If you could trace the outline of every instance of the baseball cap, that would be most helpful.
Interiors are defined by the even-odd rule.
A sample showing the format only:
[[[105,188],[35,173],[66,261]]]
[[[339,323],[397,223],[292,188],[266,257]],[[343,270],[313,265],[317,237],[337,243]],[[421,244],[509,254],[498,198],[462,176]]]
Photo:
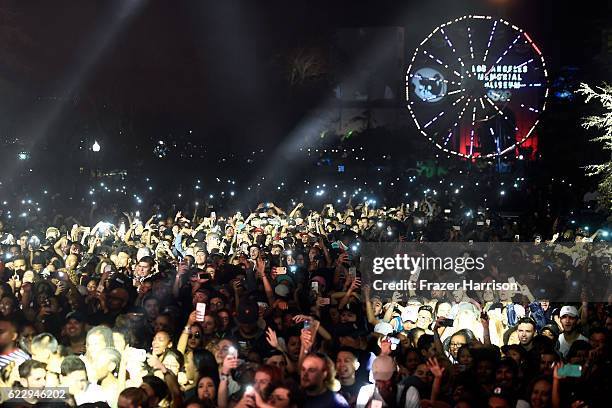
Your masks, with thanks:
[[[289,295],[290,291],[290,289],[288,285],[283,284],[279,284],[275,286],[274,290],[277,295],[282,297],[286,297]]]
[[[205,241],[206,237],[206,233],[203,231],[198,231],[194,236],[194,240],[199,243],[201,243]]]
[[[65,318],[66,322],[71,319],[74,319],[82,323],[87,321],[85,315],[80,312],[76,311],[71,311],[73,312],[68,313]]]
[[[136,257],[137,261],[140,261],[143,257],[151,255],[149,250],[150,249],[142,247],[144,248],[140,248],[137,250],[137,254]]]
[[[390,356],[382,355],[375,358],[372,364],[372,376],[375,381],[387,381],[391,379],[393,375],[397,370],[397,366],[394,360]]]
[[[560,312],[559,316],[562,317],[565,315],[569,315],[573,317],[578,317],[578,310],[573,306],[572,306],[567,305],[562,307]]]
[[[244,302],[241,302],[238,308],[237,313],[237,321],[242,324],[253,324],[257,322],[258,318],[259,311],[259,307],[256,302],[248,300]]]
[[[39,265],[43,265],[45,264],[45,260],[43,256],[37,255],[32,258],[32,260],[31,264],[33,265],[37,264]]]
[[[287,282],[291,287],[294,287],[294,282],[292,278],[288,275],[287,274],[283,275],[277,275],[275,279],[276,283],[279,284],[283,282]]]
[[[393,328],[391,324],[387,322],[380,322],[376,324],[374,328],[374,332],[379,334],[386,335],[393,333]]]
[[[405,321],[415,322],[417,321],[418,313],[418,309],[417,309],[413,307],[407,306],[402,313],[401,316],[402,321],[407,322]]]

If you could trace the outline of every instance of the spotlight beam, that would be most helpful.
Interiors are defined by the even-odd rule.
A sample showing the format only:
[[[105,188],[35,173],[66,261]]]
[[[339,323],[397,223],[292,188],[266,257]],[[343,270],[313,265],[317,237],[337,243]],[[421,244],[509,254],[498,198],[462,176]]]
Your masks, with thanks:
[[[74,95],[81,84],[86,81],[93,68],[116,37],[128,24],[131,20],[146,4],[145,0],[116,0],[108,11],[98,23],[95,28],[81,43],[74,66],[67,71],[61,83],[60,89],[67,95]],[[28,150],[33,151],[40,140],[44,138],[48,131],[61,116],[66,105],[66,98],[47,108],[36,121],[33,121],[23,132],[25,140],[29,140]],[[10,175],[17,168],[13,166],[7,170]]]

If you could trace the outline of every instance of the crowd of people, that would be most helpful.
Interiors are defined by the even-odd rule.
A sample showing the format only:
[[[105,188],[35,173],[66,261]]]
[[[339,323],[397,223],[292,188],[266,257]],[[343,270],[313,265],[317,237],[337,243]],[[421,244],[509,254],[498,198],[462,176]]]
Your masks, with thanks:
[[[552,222],[549,231],[534,223],[526,238],[525,225],[481,212],[458,228],[454,215],[431,199],[416,203],[380,208],[361,204],[336,210],[331,203],[314,212],[299,204],[285,211],[273,203],[262,203],[250,214],[173,214],[167,217],[155,213],[147,221],[132,213],[119,214],[89,226],[70,218],[57,217],[52,225],[35,225],[24,231],[2,222],[2,261],[0,268],[0,387],[4,404],[15,406],[178,407],[260,408],[275,407],[520,407],[543,408],[608,406],[606,385],[610,372],[610,331],[612,327],[611,302],[591,302],[585,289],[577,302],[559,302],[521,290],[516,292],[437,290],[384,294],[365,284],[358,246],[368,242],[441,240],[455,242],[514,241],[527,239],[552,248],[555,241],[597,241],[600,230],[591,235]],[[546,263],[551,256],[564,262],[566,270],[579,271],[593,262],[588,253],[562,254],[544,250],[520,260],[524,264],[537,264],[561,280],[572,277]],[[53,400],[41,395],[9,394],[5,390],[57,389],[67,393]],[[486,270],[501,282],[522,271],[494,267]],[[609,280],[609,261],[598,266]]]

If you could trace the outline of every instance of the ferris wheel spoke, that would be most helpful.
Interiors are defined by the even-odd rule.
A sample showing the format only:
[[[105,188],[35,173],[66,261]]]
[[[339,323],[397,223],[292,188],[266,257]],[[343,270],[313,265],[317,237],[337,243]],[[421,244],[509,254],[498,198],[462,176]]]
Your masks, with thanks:
[[[431,125],[435,122],[440,118],[445,115],[446,111],[441,111],[441,112],[424,125],[423,124],[423,129],[425,129]],[[451,104],[451,108],[456,106],[465,96],[463,96],[465,95],[461,96],[457,99]],[[454,90],[453,93],[457,93]],[[445,95],[449,95],[451,93],[449,93]]]
[[[478,99],[480,100],[479,101],[481,106],[483,110],[486,110],[482,97]]]
[[[459,124],[464,113],[470,102],[470,100],[468,100],[459,114],[456,121],[452,124],[450,128],[448,128],[449,132],[443,144],[444,145],[448,144],[449,141],[452,136],[454,129],[456,129]],[[467,97],[463,95],[451,104],[451,109],[456,106],[461,106],[459,103]]]
[[[512,123],[510,120],[495,104],[486,94],[485,96],[486,100],[492,105],[500,116],[502,116],[512,127]],[[514,127],[515,131],[518,131],[518,129],[515,125]]]
[[[490,103],[500,116],[505,117],[503,118],[509,121],[509,120],[507,117],[495,104],[486,94],[484,97],[489,103]]]
[[[466,103],[463,107],[456,121],[453,126],[456,126],[461,120],[467,108],[472,101],[471,97],[470,99],[469,97]]]
[[[436,121],[445,114],[445,111],[441,111],[441,112],[428,122],[423,126],[423,130],[424,129],[428,127]]]
[[[444,143],[445,146],[450,140],[454,131],[459,125],[466,110],[472,101],[472,99],[468,98],[462,109],[459,114],[456,120],[453,124],[449,129],[449,133]],[[458,105],[459,101],[460,101],[466,96],[463,96],[452,105],[454,106]]]
[[[496,136],[494,131],[492,127],[489,127],[489,129],[495,143],[496,147],[497,154],[499,154],[501,153],[501,149],[499,136]]]
[[[448,70],[450,70],[449,66],[438,58],[437,58],[426,50],[423,50],[423,53],[436,62]],[[463,76],[455,70],[451,71],[457,76],[462,79],[463,79]]]
[[[453,44],[446,33],[443,28],[440,28],[440,32],[443,36],[446,42],[446,43],[451,49],[457,58],[458,61],[462,67],[464,67],[464,63],[459,55],[458,55],[456,50]]]
[[[483,63],[485,63],[488,55],[496,28],[498,22],[496,19],[493,23],[493,25],[490,34],[487,44],[485,52],[483,59]]]
[[[512,43],[510,43],[503,53],[498,57],[494,64],[492,64],[488,71],[485,73],[485,77],[494,69],[495,65],[499,64],[499,63],[510,51],[518,41],[521,37],[521,34],[518,34]]]
[[[470,134],[470,145],[469,156],[473,156],[474,139],[475,131],[476,113],[478,106],[478,104],[474,104],[474,106],[472,112],[472,118]]]
[[[474,58],[474,52],[472,38],[471,31],[471,27],[469,26],[467,26],[468,42],[469,44],[470,56],[473,62]]]
[[[480,118],[477,118],[476,121],[481,122],[489,120],[489,116],[487,113],[487,108],[485,105],[482,97],[478,98],[478,100],[483,112],[484,117]]]
[[[520,68],[524,66],[529,64],[535,60],[532,58],[524,62],[517,66],[517,68]]]
[[[526,105],[521,103],[520,106],[520,107],[529,111],[533,113],[539,114],[540,112],[540,110],[531,106],[526,106]]]
[[[443,146],[446,146],[450,140],[451,136],[452,137],[453,132],[452,128],[448,135],[446,139],[443,144]]]
[[[465,91],[461,88],[448,92],[447,93],[446,95],[452,95],[460,92],[464,92]]]
[[[448,129],[449,131],[449,132],[446,138],[443,143],[443,146],[446,146],[449,142],[454,132],[457,128],[458,124],[458,122],[454,122],[456,123]]]

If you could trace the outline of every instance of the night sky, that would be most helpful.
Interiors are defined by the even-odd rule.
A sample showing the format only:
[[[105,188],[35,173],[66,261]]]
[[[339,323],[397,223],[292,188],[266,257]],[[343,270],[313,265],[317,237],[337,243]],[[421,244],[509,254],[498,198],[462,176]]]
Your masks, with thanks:
[[[288,57],[298,49],[312,47],[327,50],[337,28],[403,26],[406,31],[406,55],[410,55],[416,44],[437,25],[452,18],[470,13],[488,13],[501,16],[526,29],[543,49],[553,78],[566,66],[578,67],[578,79],[596,83],[609,78],[610,74],[596,58],[601,49],[601,27],[610,21],[610,5],[598,2],[596,7],[572,7],[555,2],[521,0],[439,1],[162,1],[115,1],[17,0],[1,2],[9,26],[1,34],[6,40],[0,50],[5,56],[2,70],[6,89],[3,113],[12,122],[3,129],[22,139],[51,144],[58,140],[73,142],[73,138],[64,139],[66,133],[99,132],[99,120],[105,131],[105,143],[126,142],[116,131],[120,126],[106,125],[106,118],[131,114],[137,130],[131,133],[131,141],[137,144],[171,132],[178,133],[194,130],[194,139],[213,146],[221,137],[236,150],[275,145],[287,136],[309,109],[317,106],[331,92],[332,72],[316,83],[296,90],[287,84]],[[34,126],[58,100],[63,106],[48,125]],[[116,16],[133,5],[136,10],[129,17],[121,19]]]

